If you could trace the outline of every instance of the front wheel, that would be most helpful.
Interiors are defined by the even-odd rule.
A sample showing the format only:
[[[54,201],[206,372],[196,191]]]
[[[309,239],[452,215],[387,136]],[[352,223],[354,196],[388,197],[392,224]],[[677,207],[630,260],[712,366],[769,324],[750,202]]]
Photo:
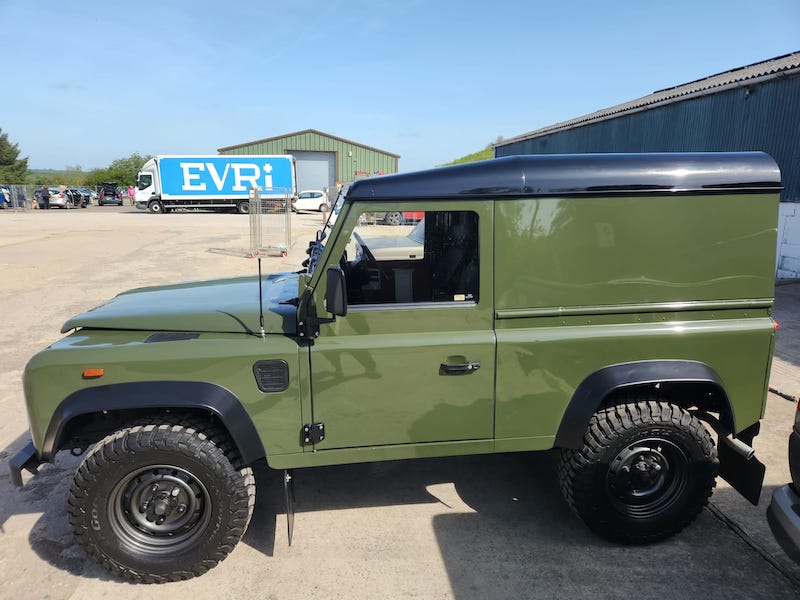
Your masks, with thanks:
[[[160,201],[153,200],[148,205],[148,209],[151,213],[155,214],[159,214],[164,212],[164,208]],[[122,205],[120,202],[120,206]]]
[[[254,479],[250,468],[242,468],[237,454],[226,435],[209,429],[205,434],[186,423],[170,425],[140,425],[121,430],[103,439],[86,457],[77,471],[69,493],[68,504],[69,519],[75,535],[89,556],[106,568],[126,579],[147,583],[157,583],[191,578],[202,574],[225,558],[244,534],[252,513],[255,496]]]
[[[562,450],[559,467],[562,494],[571,508],[593,531],[610,540],[625,543],[647,543],[662,540],[678,532],[693,521],[706,504],[713,490],[718,467],[717,453],[712,438],[701,422],[682,408],[659,400],[641,397],[629,402],[602,409],[592,416],[581,450]]]

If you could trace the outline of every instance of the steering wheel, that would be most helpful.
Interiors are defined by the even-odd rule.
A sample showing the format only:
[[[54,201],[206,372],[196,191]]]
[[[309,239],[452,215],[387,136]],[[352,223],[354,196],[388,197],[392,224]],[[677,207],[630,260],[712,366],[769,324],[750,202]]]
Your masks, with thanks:
[[[364,255],[368,262],[372,263],[377,262],[374,256],[366,245],[363,240],[357,232],[353,231],[353,236],[356,241],[361,248]]]

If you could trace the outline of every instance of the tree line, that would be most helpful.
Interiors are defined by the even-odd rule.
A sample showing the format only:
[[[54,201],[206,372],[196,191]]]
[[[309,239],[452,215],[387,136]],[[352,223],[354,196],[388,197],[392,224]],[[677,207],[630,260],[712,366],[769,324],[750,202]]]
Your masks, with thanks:
[[[20,151],[18,145],[10,142],[7,135],[0,130],[0,184],[19,184],[50,185],[57,184],[75,186],[95,187],[104,182],[114,181],[121,186],[128,186],[135,185],[138,171],[145,162],[153,156],[134,153],[127,157],[115,159],[108,167],[83,171],[80,166],[68,166],[64,171],[32,170],[28,169],[28,157],[20,158]]]

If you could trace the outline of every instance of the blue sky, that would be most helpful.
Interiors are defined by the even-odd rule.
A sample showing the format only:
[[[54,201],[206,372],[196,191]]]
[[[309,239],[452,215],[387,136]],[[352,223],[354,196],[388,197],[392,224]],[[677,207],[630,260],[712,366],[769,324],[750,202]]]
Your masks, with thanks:
[[[33,168],[100,167],[134,152],[154,154],[216,154],[216,148],[312,128],[401,155],[400,171],[431,167],[480,149],[500,136],[510,137],[708,75],[800,50],[800,0],[638,0],[484,1],[384,0],[192,1],[0,0],[1,48],[4,91],[0,96],[0,126]]]

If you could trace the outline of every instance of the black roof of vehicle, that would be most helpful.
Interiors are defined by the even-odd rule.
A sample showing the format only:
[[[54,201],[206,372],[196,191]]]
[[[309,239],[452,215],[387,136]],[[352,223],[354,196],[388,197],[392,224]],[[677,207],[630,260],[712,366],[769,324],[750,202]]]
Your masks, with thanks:
[[[780,171],[774,160],[764,152],[737,152],[733,153],[674,153],[535,155],[514,156],[416,172],[373,177],[353,182],[346,193],[346,200],[499,198],[503,197],[624,195],[726,192],[744,192],[761,193],[780,190]]]

